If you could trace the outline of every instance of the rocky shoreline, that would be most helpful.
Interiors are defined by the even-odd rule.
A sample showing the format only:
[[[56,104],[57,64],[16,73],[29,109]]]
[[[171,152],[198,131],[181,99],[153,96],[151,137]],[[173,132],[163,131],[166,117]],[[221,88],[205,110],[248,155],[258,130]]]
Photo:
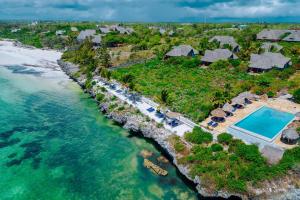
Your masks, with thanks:
[[[173,163],[182,174],[190,181],[194,183],[199,194],[205,197],[218,197],[234,199],[294,199],[300,199],[300,189],[292,185],[289,178],[286,179],[282,178],[278,180],[271,181],[267,181],[263,184],[267,184],[262,188],[254,188],[251,193],[254,193],[250,196],[246,194],[236,194],[223,191],[213,192],[201,185],[201,181],[199,177],[192,178],[189,174],[188,166],[186,166],[179,164],[176,157],[176,153],[170,141],[172,133],[164,128],[157,125],[157,123],[148,119],[134,108],[121,100],[113,97],[113,95],[102,89],[94,87],[90,89],[85,89],[85,77],[81,76],[78,77],[73,75],[80,69],[76,65],[58,60],[58,63],[61,68],[66,74],[83,88],[85,92],[89,93],[97,102],[101,111],[105,116],[114,121],[124,128],[130,131],[141,135],[146,138],[152,139],[163,149],[167,152],[172,159]],[[291,176],[300,177],[300,175],[291,174]],[[101,95],[101,99],[96,95],[100,93]]]

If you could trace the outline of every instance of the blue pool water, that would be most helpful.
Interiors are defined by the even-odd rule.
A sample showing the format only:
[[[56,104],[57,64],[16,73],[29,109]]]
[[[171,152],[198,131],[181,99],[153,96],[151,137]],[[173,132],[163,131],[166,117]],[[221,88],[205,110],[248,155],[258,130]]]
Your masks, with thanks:
[[[295,116],[294,115],[290,113],[284,112],[264,106],[237,123],[234,125],[238,127],[257,134],[265,137],[269,139],[273,139]]]

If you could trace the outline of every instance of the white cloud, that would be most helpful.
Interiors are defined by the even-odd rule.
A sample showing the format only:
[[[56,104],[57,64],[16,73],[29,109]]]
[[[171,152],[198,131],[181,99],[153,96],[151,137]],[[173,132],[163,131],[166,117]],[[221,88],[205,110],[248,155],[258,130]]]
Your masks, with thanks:
[[[0,19],[50,19],[73,20],[105,20],[128,21],[177,21],[188,20],[201,21],[204,17],[213,19],[224,18],[254,18],[269,17],[274,18],[283,17],[293,17],[296,19],[300,19],[300,0],[50,0],[0,0]]]

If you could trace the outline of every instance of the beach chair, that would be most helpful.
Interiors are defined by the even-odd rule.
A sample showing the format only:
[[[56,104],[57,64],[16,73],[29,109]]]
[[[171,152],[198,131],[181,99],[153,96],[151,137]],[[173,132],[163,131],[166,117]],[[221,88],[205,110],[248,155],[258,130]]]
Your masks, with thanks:
[[[148,113],[149,111],[150,113],[155,111],[156,110],[152,107],[151,107],[147,109]]]
[[[208,126],[212,126],[214,123],[215,122],[211,121],[207,123]]]
[[[156,112],[155,116],[159,117],[157,118],[161,118],[161,119],[165,117],[164,114],[163,114],[160,112]]]
[[[218,125],[217,121],[216,123],[215,121],[212,125],[213,128],[217,127]]]

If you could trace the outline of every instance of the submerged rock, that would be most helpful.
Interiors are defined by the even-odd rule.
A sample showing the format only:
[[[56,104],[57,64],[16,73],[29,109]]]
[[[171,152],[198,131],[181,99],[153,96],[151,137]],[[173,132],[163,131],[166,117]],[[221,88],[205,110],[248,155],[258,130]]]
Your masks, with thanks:
[[[147,158],[152,156],[153,154],[153,152],[146,150],[142,150],[140,153],[140,154],[143,158]]]
[[[168,174],[168,172],[157,165],[156,165],[149,160],[148,159],[144,159],[144,166],[149,169],[150,169],[157,174],[163,176],[167,176]]]

